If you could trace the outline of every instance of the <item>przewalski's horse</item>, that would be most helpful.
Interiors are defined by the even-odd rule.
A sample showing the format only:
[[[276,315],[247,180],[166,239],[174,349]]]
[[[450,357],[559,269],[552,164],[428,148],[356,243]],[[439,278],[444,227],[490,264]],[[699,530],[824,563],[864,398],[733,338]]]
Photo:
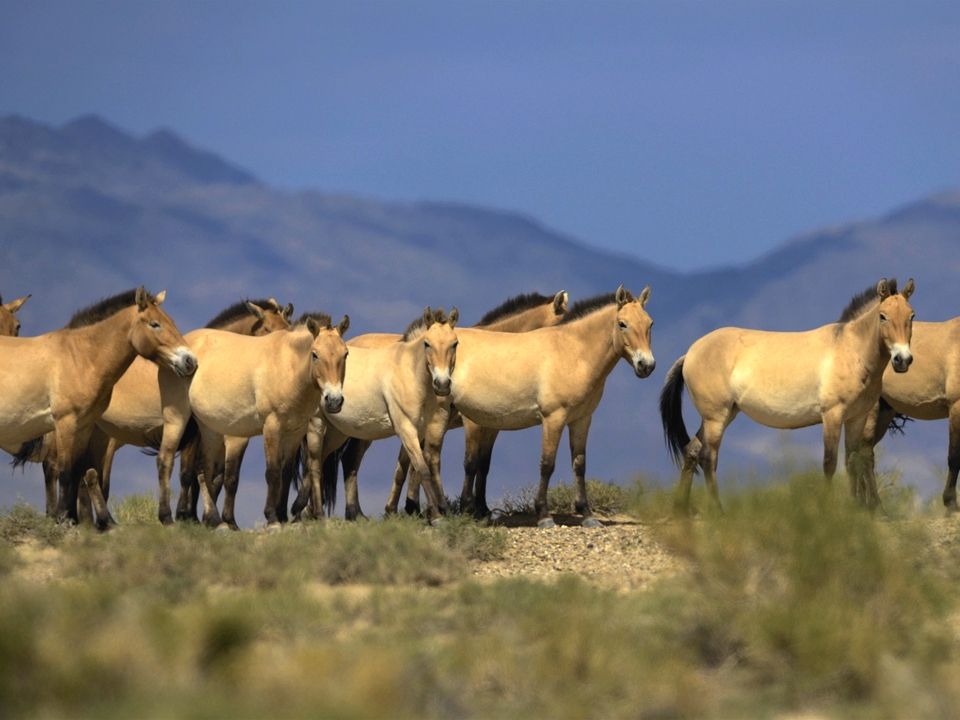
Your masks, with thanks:
[[[411,325],[401,339],[377,348],[351,347],[344,387],[344,407],[337,415],[325,411],[312,422],[306,440],[307,444],[305,480],[293,508],[293,514],[298,517],[308,501],[308,493],[312,491],[315,517],[320,517],[320,475],[324,460],[350,438],[371,441],[397,435],[426,491],[428,506],[428,520],[433,521],[439,518],[444,500],[439,488],[433,487],[428,464],[420,445],[427,426],[439,408],[438,398],[448,395],[457,360],[458,335],[455,329],[459,314],[455,307],[448,316],[442,308],[434,311],[427,307],[421,317]]]
[[[440,458],[445,431],[464,426],[466,438],[467,457],[465,461],[466,475],[461,502],[472,505],[474,494],[473,476],[479,472],[478,487],[484,488],[495,442],[499,431],[483,428],[463,418],[455,408],[451,408],[448,398],[441,398],[437,413],[427,429],[427,443],[435,450],[427,456],[433,483],[442,490],[440,475]],[[565,316],[569,294],[562,291],[550,297],[535,292],[514,296],[484,315],[475,327],[489,331],[510,332],[524,332],[557,324]],[[346,494],[345,515],[348,520],[364,516],[359,505],[357,477],[361,461],[371,442],[352,439],[345,445],[342,459]],[[409,471],[410,460],[405,450],[401,448],[395,473],[393,489],[386,507],[387,514],[397,514],[400,493]],[[351,339],[347,344],[351,347],[378,347],[400,338],[400,335],[370,334]],[[325,504],[331,512],[335,499],[336,460],[334,456],[332,465],[329,460],[323,472],[331,475],[324,482]],[[420,483],[415,475],[408,486],[406,508],[407,514],[420,514]],[[482,508],[486,508],[485,500],[481,497]]]
[[[182,420],[193,415],[199,425],[204,469],[200,484],[200,493],[204,507],[203,521],[210,526],[221,525],[221,519],[212,496],[211,487],[218,461],[224,456],[224,439],[263,436],[268,490],[264,513],[270,527],[278,526],[277,508],[281,492],[281,466],[296,452],[319,405],[330,415],[339,412],[343,404],[343,386],[347,349],[342,337],[350,325],[346,315],[335,329],[328,318],[321,324],[310,316],[287,331],[252,337],[210,329],[195,330],[187,337],[200,362],[200,370],[187,382],[161,375],[160,386],[165,421],[161,448],[176,448],[185,425]],[[226,497],[223,514],[229,524],[232,520],[236,482],[224,471]]]
[[[851,477],[859,471],[857,459],[868,413],[877,405],[881,392],[881,379],[888,364],[897,372],[906,372],[913,359],[910,349],[913,313],[908,301],[915,288],[912,278],[898,294],[895,280],[884,281],[853,298],[838,322],[805,332],[774,332],[724,327],[697,340],[669,371],[660,398],[660,412],[667,445],[682,472],[675,502],[675,512],[686,515],[693,476],[698,465],[703,468],[710,497],[720,507],[716,475],[717,457],[724,431],[740,412],[766,426],[790,430],[822,423],[824,444],[823,471],[829,481],[836,471],[841,428],[845,431],[846,465]],[[688,435],[681,414],[682,393],[685,385],[703,422],[692,440]]]
[[[857,497],[865,502],[879,503],[873,468],[874,462],[874,447],[883,437],[888,429],[901,429],[894,419],[910,418],[924,420],[948,419],[948,474],[943,494],[943,503],[949,512],[958,512],[956,485],[960,466],[960,317],[943,322],[914,322],[911,349],[914,353],[914,361],[907,374],[899,373],[887,366],[882,379],[881,400],[872,411],[864,433],[864,482],[857,484],[854,490]]]
[[[6,304],[0,304],[0,336],[6,336],[15,337],[19,335],[21,324],[15,316],[16,313],[21,307],[32,295],[28,295]],[[0,303],[2,303],[2,298],[0,298]]]
[[[585,528],[599,526],[589,507],[585,489],[586,444],[592,416],[600,402],[607,377],[621,358],[629,362],[638,378],[647,378],[656,367],[650,344],[652,320],[645,308],[651,292],[647,285],[637,298],[621,286],[616,292],[577,302],[557,325],[522,333],[502,333],[468,328],[459,332],[458,362],[449,398],[464,417],[485,428],[513,431],[542,424],[542,448],[539,485],[535,505],[541,529],[555,526],[547,507],[547,492],[562,432],[568,427],[576,494],[576,511],[582,515]]]
[[[109,298],[76,313],[66,328],[37,337],[25,338],[0,338],[0,362],[6,370],[0,375],[0,443],[7,447],[29,442],[38,443],[47,432],[55,431],[60,496],[56,514],[77,520],[78,481],[74,478],[74,463],[86,447],[96,422],[109,404],[113,387],[138,355],[168,368],[179,377],[187,377],[197,369],[197,360],[173,322],[161,308],[165,293],[152,297],[142,287]],[[94,495],[100,526],[112,520],[98,485],[94,482]]]

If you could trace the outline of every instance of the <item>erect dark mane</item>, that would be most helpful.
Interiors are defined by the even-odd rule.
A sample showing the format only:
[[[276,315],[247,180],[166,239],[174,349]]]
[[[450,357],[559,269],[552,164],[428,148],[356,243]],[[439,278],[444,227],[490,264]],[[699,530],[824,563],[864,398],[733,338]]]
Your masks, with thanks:
[[[547,297],[537,292],[527,294],[520,294],[506,300],[499,306],[486,313],[475,327],[483,327],[533,308],[553,303],[554,297]]]
[[[600,310],[608,306],[617,302],[616,296],[616,292],[612,292],[599,295],[579,301],[572,306],[567,312],[563,319],[557,324],[566,324],[577,320]],[[633,300],[632,296],[628,292],[627,296],[628,300]]]
[[[228,325],[239,318],[243,318],[251,314],[246,304],[250,302],[265,310],[271,308],[270,299],[265,299],[251,300],[241,300],[226,308],[207,324],[205,327],[209,329],[218,329]]]
[[[137,289],[132,289],[105,299],[77,311],[64,329],[75,329],[92,325],[102,321],[135,304]],[[155,301],[155,297],[147,292],[150,301]]]
[[[318,311],[314,312],[305,312],[292,324],[291,329],[304,325],[305,325],[308,319],[312,319],[316,321],[322,329],[331,330],[333,329],[331,317],[326,313]]]
[[[0,304],[3,304],[2,295],[0,295]]]
[[[854,296],[845,308],[837,322],[842,324],[847,323],[859,317],[878,300],[877,285],[873,285],[862,292]],[[891,295],[898,294],[897,282],[896,278],[892,278],[888,281],[888,285]]]
[[[424,316],[422,315],[409,324],[403,335],[402,340],[404,342],[419,337],[424,334],[429,327],[424,321]],[[430,324],[437,323],[445,323],[449,320],[446,311],[442,308],[437,308],[432,311],[433,319]]]

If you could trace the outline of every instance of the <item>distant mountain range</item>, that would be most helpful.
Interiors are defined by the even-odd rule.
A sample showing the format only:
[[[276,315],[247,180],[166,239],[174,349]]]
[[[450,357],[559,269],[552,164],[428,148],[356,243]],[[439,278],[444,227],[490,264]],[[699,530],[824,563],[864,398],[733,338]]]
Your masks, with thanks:
[[[650,283],[657,369],[650,379],[639,382],[625,365],[613,373],[593,424],[588,451],[588,475],[625,481],[640,473],[675,479],[661,437],[656,401],[667,368],[696,338],[719,326],[736,325],[779,330],[806,329],[834,321],[850,297],[883,277],[916,278],[917,292],[911,301],[920,319],[941,320],[960,314],[960,192],[946,192],[897,209],[884,217],[819,230],[794,239],[748,265],[683,274],[641,260],[653,243],[670,242],[670,238],[638,238],[634,257],[601,251],[518,214],[449,203],[395,204],[312,191],[279,192],[212,153],[192,146],[167,129],[137,139],[93,115],[54,128],[17,116],[0,117],[0,293],[8,300],[31,292],[34,296],[19,313],[25,335],[60,328],[78,307],[139,284],[169,293],[165,307],[183,330],[199,327],[239,297],[271,296],[298,309],[351,315],[351,332],[400,331],[427,306],[459,307],[464,323],[472,323],[509,296],[535,290],[550,294],[567,289],[573,301],[625,285],[636,293]],[[945,464],[946,425],[913,423],[908,437],[891,441],[886,457],[928,492],[937,486],[930,467]],[[492,494],[536,481],[540,431],[502,434],[491,476]],[[726,437],[720,476],[763,466],[782,441],[776,432],[739,419]],[[378,513],[392,469],[396,445],[384,441],[372,450],[361,476],[361,497],[366,511]],[[118,460],[118,492],[148,491],[156,487],[151,461],[125,449]],[[252,454],[244,466],[242,500],[248,507],[247,525],[258,519],[264,493],[261,459]],[[42,506],[39,474],[0,482],[0,503],[21,496]],[[462,483],[458,440],[452,438],[444,458],[445,486],[454,495]],[[819,457],[819,430],[791,434],[790,442]],[[555,480],[570,480],[569,461],[562,446]]]

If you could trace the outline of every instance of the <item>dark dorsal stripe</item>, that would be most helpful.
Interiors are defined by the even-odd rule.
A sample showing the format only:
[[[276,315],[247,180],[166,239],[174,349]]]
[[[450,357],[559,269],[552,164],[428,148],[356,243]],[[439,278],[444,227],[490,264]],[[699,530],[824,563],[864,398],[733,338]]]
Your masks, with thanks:
[[[402,341],[408,341],[420,336],[434,323],[445,323],[449,320],[444,308],[438,308],[432,311],[433,320],[430,324],[426,324],[422,315],[409,324],[402,337]]]
[[[135,304],[137,289],[132,289],[105,299],[77,311],[65,327],[67,329],[75,329],[92,325],[102,321]],[[155,301],[155,297],[147,292],[148,297],[151,302]]]
[[[508,299],[499,306],[486,313],[475,327],[481,327],[490,325],[496,322],[534,308],[541,307],[548,304],[552,304],[554,297],[547,297],[537,292],[526,294],[520,294]]]
[[[256,300],[241,300],[226,308],[207,324],[205,327],[209,329],[218,329],[226,326],[238,319],[247,317],[252,314],[245,303],[250,302],[266,311],[271,311],[272,307],[269,299],[260,299]]]
[[[567,312],[563,319],[557,324],[566,324],[572,322],[603,309],[617,302],[616,296],[616,292],[612,292],[599,295],[579,301],[572,306]]]
[[[877,285],[873,285],[862,292],[854,296],[843,311],[837,323],[847,323],[859,317],[879,300],[877,292]],[[888,281],[888,285],[891,295],[898,295],[897,278],[893,278]]]
[[[305,325],[308,319],[312,319],[317,322],[321,329],[331,330],[333,328],[331,316],[326,313],[318,311],[313,312],[304,312],[292,326],[294,328]]]

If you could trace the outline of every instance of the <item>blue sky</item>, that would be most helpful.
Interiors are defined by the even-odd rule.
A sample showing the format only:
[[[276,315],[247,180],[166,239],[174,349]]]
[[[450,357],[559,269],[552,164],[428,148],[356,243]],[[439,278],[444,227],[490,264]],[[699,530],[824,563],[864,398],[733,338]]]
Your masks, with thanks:
[[[584,242],[684,270],[747,262],[798,234],[820,227],[874,216],[943,189],[960,189],[960,4],[949,2],[357,2],[28,2],[0,0],[0,114],[17,113],[55,126],[92,112],[137,136],[165,126],[283,189],[311,188],[394,201],[449,200],[521,212]]]

